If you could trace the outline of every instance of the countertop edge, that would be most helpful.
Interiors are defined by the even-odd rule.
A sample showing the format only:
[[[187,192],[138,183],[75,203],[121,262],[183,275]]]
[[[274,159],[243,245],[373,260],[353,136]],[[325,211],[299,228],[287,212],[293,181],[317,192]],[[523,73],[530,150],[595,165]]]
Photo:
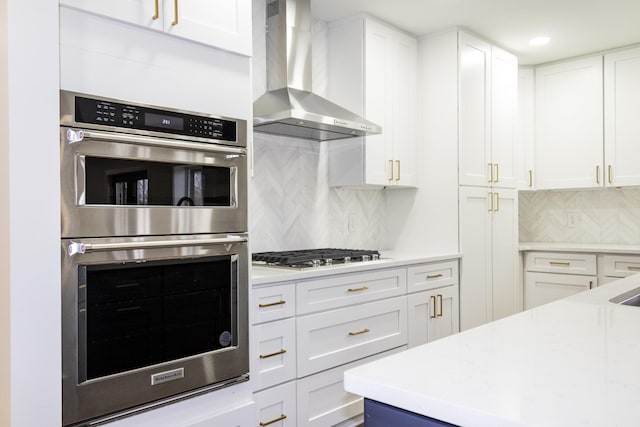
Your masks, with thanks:
[[[459,260],[463,255],[459,253],[435,254],[413,254],[389,252],[381,251],[381,260],[347,264],[343,264],[332,266],[313,268],[306,270],[289,270],[282,268],[275,268],[256,266],[251,266],[251,285],[259,285],[282,282],[288,282],[341,274],[408,266],[450,260]]]

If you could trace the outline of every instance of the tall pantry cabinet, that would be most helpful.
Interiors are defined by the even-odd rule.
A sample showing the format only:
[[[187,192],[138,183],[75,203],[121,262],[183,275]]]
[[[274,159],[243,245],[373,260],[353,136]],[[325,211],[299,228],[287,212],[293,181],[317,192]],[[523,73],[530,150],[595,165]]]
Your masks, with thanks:
[[[457,82],[449,82],[446,87],[439,86],[437,97],[428,97],[424,102],[422,114],[435,117],[425,117],[429,122],[429,134],[446,138],[449,145],[458,145],[459,191],[459,247],[462,254],[460,290],[460,328],[464,330],[514,313],[522,309],[522,292],[518,277],[518,218],[514,144],[517,104],[517,59],[512,55],[462,30],[453,30],[420,39],[420,53],[424,56],[426,74],[420,76],[421,83],[428,87],[438,83],[431,80],[451,72],[458,76]],[[449,117],[444,117],[437,105],[442,96],[458,99],[458,110],[454,129]],[[430,141],[427,137],[423,144],[443,143]]]

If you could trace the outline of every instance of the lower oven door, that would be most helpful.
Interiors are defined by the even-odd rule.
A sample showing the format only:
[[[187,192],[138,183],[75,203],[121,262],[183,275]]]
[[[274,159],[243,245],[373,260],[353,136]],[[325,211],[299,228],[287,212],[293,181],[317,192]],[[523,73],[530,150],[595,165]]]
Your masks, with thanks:
[[[248,291],[248,251],[246,234],[230,235],[215,235],[62,240],[62,285],[63,425],[85,424],[91,421],[117,416],[248,379],[249,366],[247,297]]]

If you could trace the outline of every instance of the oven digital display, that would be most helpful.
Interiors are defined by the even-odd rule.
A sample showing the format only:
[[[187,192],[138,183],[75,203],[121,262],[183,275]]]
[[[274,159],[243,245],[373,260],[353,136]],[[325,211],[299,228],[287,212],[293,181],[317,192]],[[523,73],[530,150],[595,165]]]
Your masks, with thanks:
[[[164,115],[157,114],[145,112],[145,125],[147,126],[164,129],[184,130],[184,119],[179,117]]]

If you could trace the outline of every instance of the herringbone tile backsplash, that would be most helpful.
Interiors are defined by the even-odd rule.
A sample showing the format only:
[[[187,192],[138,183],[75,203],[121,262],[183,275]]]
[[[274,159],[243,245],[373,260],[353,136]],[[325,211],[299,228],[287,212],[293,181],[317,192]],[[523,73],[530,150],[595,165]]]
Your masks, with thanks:
[[[519,193],[519,223],[520,241],[529,242],[603,243],[608,244],[640,244],[640,189],[628,189],[585,190],[581,191],[543,191]],[[573,228],[568,225],[569,214],[575,214],[577,222]]]
[[[250,228],[253,252],[328,247],[339,247],[380,249],[384,239],[385,205],[384,189],[367,191],[330,188],[328,184],[328,165],[325,143],[254,133],[254,175],[250,182]]]

